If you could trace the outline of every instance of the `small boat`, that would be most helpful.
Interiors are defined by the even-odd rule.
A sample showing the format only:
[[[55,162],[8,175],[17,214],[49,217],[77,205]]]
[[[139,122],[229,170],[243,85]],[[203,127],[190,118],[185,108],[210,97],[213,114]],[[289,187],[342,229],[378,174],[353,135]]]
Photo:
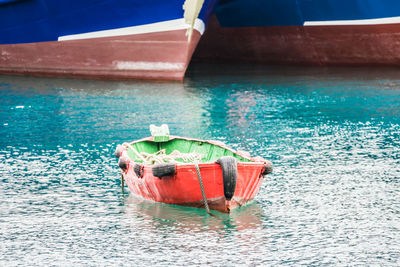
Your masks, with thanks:
[[[259,190],[265,175],[271,173],[273,168],[271,162],[260,157],[251,157],[249,153],[230,149],[220,141],[209,141],[169,135],[168,125],[157,127],[150,125],[152,136],[129,143],[118,145],[115,154],[119,161],[123,181],[125,181],[132,193],[145,199],[169,204],[205,208],[208,213],[210,209],[224,212],[228,212],[237,207],[242,206],[254,199]]]

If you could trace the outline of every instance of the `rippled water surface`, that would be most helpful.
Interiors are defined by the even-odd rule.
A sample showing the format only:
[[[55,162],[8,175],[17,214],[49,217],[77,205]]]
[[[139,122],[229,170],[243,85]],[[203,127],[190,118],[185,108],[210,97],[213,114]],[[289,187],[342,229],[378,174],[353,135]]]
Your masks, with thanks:
[[[400,72],[390,69],[326,69],[193,65],[184,83],[129,82],[39,78],[0,76],[0,266],[27,265],[86,265],[186,266],[199,265],[222,266],[315,265],[400,265]],[[204,210],[141,201],[130,195],[128,189],[122,195],[118,165],[112,154],[117,144],[149,136],[148,125],[168,123],[172,134],[224,141],[235,149],[245,150],[271,160],[275,166],[273,174],[267,177],[253,203],[233,211],[231,215],[208,216]]]

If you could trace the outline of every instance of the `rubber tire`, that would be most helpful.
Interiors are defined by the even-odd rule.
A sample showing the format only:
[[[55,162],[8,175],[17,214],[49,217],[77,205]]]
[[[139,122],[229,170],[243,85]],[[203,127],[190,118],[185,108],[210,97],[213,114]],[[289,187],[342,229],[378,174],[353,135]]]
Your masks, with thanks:
[[[171,176],[175,175],[176,171],[176,164],[172,163],[161,163],[163,164],[158,164],[153,166],[152,168],[152,172],[153,176],[160,178],[167,176]]]
[[[272,162],[268,161],[267,161],[264,166],[264,170],[262,174],[262,175],[266,175],[272,173],[273,170],[273,166]]]
[[[116,148],[115,153],[114,151],[114,156],[115,154],[116,158],[120,158],[120,157],[122,153],[125,149],[125,147],[121,145],[118,145]]]
[[[122,157],[120,158],[119,159],[118,164],[121,169],[121,170],[126,171],[128,167],[129,163],[129,159],[125,158],[127,157]]]
[[[144,174],[144,169],[143,165],[139,164],[136,164],[135,162],[134,167],[134,171],[137,176],[137,177],[142,178]]]
[[[224,193],[226,200],[231,200],[235,192],[237,177],[237,159],[231,156],[225,156],[220,158],[215,162],[221,165],[223,177]]]

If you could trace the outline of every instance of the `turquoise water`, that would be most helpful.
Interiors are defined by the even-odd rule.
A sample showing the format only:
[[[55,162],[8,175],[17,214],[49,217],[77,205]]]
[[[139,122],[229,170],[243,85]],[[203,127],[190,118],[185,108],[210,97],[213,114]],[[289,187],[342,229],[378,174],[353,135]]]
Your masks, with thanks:
[[[184,83],[81,80],[0,76],[0,266],[28,265],[159,266],[194,266],[345,265],[400,265],[400,75],[397,69],[288,68],[284,67],[193,65]],[[202,210],[145,202],[130,196],[128,188],[122,195],[118,166],[112,154],[117,144],[149,136],[148,125],[168,123],[172,134],[223,141],[236,149],[245,150],[270,160],[275,164],[274,172],[264,182],[254,202],[227,215],[210,217]]]

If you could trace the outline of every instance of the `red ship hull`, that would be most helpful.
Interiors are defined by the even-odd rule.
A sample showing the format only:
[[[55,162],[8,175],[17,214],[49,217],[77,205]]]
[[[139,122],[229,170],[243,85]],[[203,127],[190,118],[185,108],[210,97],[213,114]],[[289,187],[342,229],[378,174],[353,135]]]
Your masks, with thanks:
[[[257,27],[221,27],[215,16],[209,21],[207,29],[200,42],[193,57],[194,60],[202,61],[245,62],[252,62],[282,64],[338,65],[377,65],[400,66],[400,24],[358,25],[312,26],[279,26]]]
[[[84,39],[21,44],[0,45],[0,73],[7,74],[72,77],[120,79],[150,79],[173,80],[182,80],[194,50],[201,36],[198,31],[194,30],[190,42],[186,34],[186,29],[178,30],[110,37]]]

